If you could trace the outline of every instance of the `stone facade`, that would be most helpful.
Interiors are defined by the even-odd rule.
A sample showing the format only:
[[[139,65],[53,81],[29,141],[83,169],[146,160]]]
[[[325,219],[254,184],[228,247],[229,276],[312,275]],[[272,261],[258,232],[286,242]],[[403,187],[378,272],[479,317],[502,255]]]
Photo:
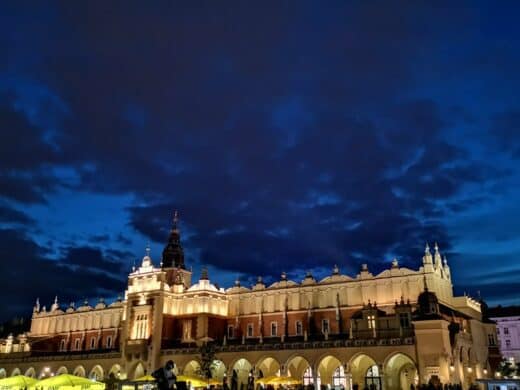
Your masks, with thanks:
[[[35,376],[67,372],[99,379],[137,377],[150,372],[171,359],[175,361],[179,372],[194,373],[199,369],[199,346],[209,342],[215,347],[214,377],[221,377],[235,370],[243,384],[249,373],[265,376],[283,374],[300,378],[307,384],[352,387],[356,384],[361,388],[373,384],[377,390],[410,389],[410,385],[434,381],[461,383],[465,389],[476,379],[490,375],[489,352],[489,337],[496,337],[494,324],[482,320],[481,305],[470,297],[454,297],[450,268],[435,244],[433,254],[427,245],[420,267],[416,270],[400,267],[396,259],[388,269],[374,276],[364,264],[356,276],[343,275],[336,266],[331,275],[319,281],[308,273],[301,282],[290,281],[284,273],[278,282],[266,287],[261,278],[250,289],[237,282],[229,289],[216,288],[205,271],[198,282],[192,283],[192,273],[185,268],[179,230],[175,222],[160,263],[155,266],[148,248],[140,266],[130,273],[125,297],[107,306],[102,300],[94,307],[85,304],[61,310],[57,298],[48,311],[38,303],[34,306],[30,333],[0,341],[0,376],[23,374]]]

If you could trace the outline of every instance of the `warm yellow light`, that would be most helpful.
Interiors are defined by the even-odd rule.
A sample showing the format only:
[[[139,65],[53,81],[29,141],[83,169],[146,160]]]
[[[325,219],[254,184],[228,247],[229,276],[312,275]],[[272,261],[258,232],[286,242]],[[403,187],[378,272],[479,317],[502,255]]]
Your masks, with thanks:
[[[452,363],[450,366],[450,371],[452,371],[452,373],[455,369],[454,365]]]
[[[468,367],[467,370],[470,374],[472,372],[472,368],[470,367]]]
[[[501,376],[500,372],[496,372],[495,374],[498,378],[499,377]]]
[[[484,375],[487,375],[488,373],[487,369],[484,369],[483,371]]]

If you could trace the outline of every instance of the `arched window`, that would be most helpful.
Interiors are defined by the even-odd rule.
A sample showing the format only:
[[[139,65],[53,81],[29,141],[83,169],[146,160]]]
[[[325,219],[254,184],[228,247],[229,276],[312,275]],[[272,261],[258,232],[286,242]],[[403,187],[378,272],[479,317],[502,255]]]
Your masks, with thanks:
[[[381,380],[379,367],[378,365],[374,365],[370,367],[369,367],[366,373],[365,381],[366,385],[367,388],[373,390],[378,390],[382,388],[381,384]]]
[[[66,342],[65,339],[62,339],[60,343],[60,351],[65,351],[65,346]]]
[[[379,367],[376,365],[374,365],[368,368],[366,376],[369,377],[379,377]]]
[[[112,347],[112,336],[108,336],[106,340],[106,348],[109,349]]]
[[[345,388],[346,386],[346,380],[345,373],[343,365],[339,365],[334,372],[333,377],[333,386],[336,387],[341,387]]]
[[[314,379],[312,373],[312,369],[309,365],[308,367],[303,374],[303,385],[306,386],[311,385],[314,383]]]
[[[77,338],[75,340],[75,350],[79,350],[80,348],[80,340],[81,339]]]
[[[96,341],[95,337],[92,337],[90,341],[90,349],[95,349],[96,345]]]

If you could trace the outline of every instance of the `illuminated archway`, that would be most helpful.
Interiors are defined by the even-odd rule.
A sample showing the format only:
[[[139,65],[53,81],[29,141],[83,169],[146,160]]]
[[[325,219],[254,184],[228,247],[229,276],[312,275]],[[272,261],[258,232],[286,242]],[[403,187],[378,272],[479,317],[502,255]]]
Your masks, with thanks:
[[[133,379],[137,379],[144,376],[145,374],[145,370],[144,366],[140,361],[136,366],[134,370]]]
[[[68,374],[68,370],[65,366],[61,366],[56,372],[56,375],[67,374]]]
[[[34,368],[33,367],[29,367],[31,368],[27,369],[24,375],[28,377],[35,378],[36,378],[36,372]]]
[[[338,358],[332,355],[328,355],[322,358],[318,366],[317,379],[317,387],[321,388],[322,384],[330,387],[343,386],[344,388],[348,388],[349,384],[346,376],[344,367]]]
[[[104,372],[103,368],[99,365],[97,365],[93,367],[89,374],[89,379],[96,381],[102,381],[104,378]]]
[[[201,371],[201,367],[198,361],[194,360],[192,360],[186,364],[183,370],[183,374],[186,375],[199,375]]]
[[[363,389],[367,387],[371,390],[378,390],[382,389],[382,382],[379,367],[374,359],[365,354],[359,354],[352,358],[349,365],[352,379],[352,384],[355,385],[357,384],[359,389]]]
[[[0,379],[2,379],[6,377],[7,375],[6,370],[4,368],[0,368]]]
[[[393,355],[386,361],[384,370],[385,374],[385,382],[387,390],[409,390],[411,385],[412,384],[417,385],[418,381],[416,365],[410,357],[402,353],[397,353]]]
[[[226,367],[224,363],[220,360],[214,360],[211,365],[210,370],[211,370],[212,378],[217,379],[218,379],[221,383],[223,378],[226,373]]]
[[[231,378],[233,374],[233,371],[235,371],[237,375],[238,388],[241,388],[241,384],[244,384],[244,386],[247,384],[249,372],[251,371],[252,367],[251,363],[247,359],[241,358],[234,363],[232,367],[231,376],[228,384],[231,385]]]
[[[121,366],[118,364],[114,364],[110,369],[108,373],[108,377],[110,378],[117,379],[125,379],[123,378],[122,377]]]
[[[76,367],[73,372],[73,375],[82,377],[86,377],[86,372],[85,368],[81,365],[80,365]]]
[[[19,368],[15,368],[11,373],[11,376],[16,376],[21,374],[21,372]]]
[[[256,365],[259,374],[261,372],[264,378],[265,377],[279,375],[280,375],[280,365],[278,361],[272,357],[265,357],[260,360]]]
[[[286,364],[287,370],[287,375],[296,378],[301,379],[304,385],[309,385],[313,383],[312,369],[308,361],[304,357],[300,356],[294,356],[289,359]]]

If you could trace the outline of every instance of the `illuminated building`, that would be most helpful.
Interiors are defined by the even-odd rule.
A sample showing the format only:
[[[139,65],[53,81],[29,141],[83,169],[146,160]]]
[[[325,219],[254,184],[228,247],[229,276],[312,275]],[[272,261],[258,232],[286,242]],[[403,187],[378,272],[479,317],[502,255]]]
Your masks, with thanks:
[[[486,377],[491,370],[489,362],[489,339],[495,336],[495,325],[482,320],[480,303],[466,296],[454,297],[450,267],[435,244],[433,254],[427,245],[418,271],[402,267],[394,259],[389,269],[374,276],[365,264],[355,277],[344,275],[335,266],[330,276],[318,281],[309,273],[300,282],[290,281],[284,273],[276,283],[266,287],[261,278],[250,289],[237,283],[229,289],[216,288],[204,270],[197,283],[192,283],[192,274],[185,265],[176,219],[160,262],[152,260],[148,247],[140,266],[130,273],[125,297],[108,305],[101,301],[93,308],[86,302],[81,306],[61,309],[57,298],[48,311],[38,303],[34,306],[30,333],[2,340],[0,354],[0,376],[19,373],[39,377],[50,369],[54,373],[65,372],[102,379],[110,376],[135,378],[150,372],[170,359],[175,361],[179,371],[189,375],[199,368],[197,346],[209,341],[214,341],[217,360],[214,375],[218,378],[237,370],[240,382],[245,383],[251,368],[256,375],[288,375],[302,379],[305,384],[324,385],[393,390],[410,390],[410,385],[435,381],[461,383],[465,389],[477,378]]]
[[[519,364],[520,360],[520,306],[512,306],[508,307],[496,307],[489,310],[489,317],[496,322],[498,342],[501,353],[504,359],[512,360]]]

